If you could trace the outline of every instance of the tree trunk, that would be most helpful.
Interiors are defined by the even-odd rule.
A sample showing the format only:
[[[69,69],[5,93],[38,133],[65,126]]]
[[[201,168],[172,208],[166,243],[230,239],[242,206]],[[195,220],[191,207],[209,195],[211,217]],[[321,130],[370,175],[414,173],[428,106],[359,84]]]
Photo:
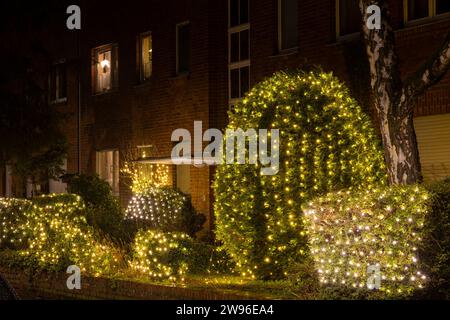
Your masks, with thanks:
[[[391,112],[387,114],[382,112],[378,114],[381,125],[381,132],[388,174],[388,179],[390,184],[412,184],[422,180],[420,167],[419,155],[413,122],[412,115],[396,115]],[[396,109],[391,106],[390,109]]]
[[[413,123],[414,107],[418,98],[422,94],[431,86],[439,81],[450,68],[450,31],[442,45],[429,60],[424,63],[415,73],[403,82],[400,76],[398,59],[395,49],[395,35],[390,23],[390,16],[387,0],[359,0],[360,8],[362,15],[362,27],[370,67],[371,85],[375,102],[375,106],[380,123],[380,127],[385,154],[389,184],[411,184],[422,181],[421,168],[416,136]],[[381,10],[381,29],[369,29],[366,22],[372,13],[366,11],[370,5],[377,5]]]

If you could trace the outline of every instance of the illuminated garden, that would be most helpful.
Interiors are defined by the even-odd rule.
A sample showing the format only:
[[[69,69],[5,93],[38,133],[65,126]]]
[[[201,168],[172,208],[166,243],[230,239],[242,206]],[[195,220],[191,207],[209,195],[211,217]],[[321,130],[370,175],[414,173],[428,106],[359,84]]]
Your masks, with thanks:
[[[276,128],[280,129],[279,172],[272,176],[261,175],[258,166],[225,164],[218,167],[213,185],[215,224],[214,236],[199,238],[206,218],[194,209],[189,196],[170,186],[169,166],[162,164],[146,164],[126,162],[120,173],[129,178],[133,195],[127,207],[123,209],[107,183],[95,176],[74,175],[68,179],[68,194],[39,196],[29,199],[0,198],[0,256],[3,265],[38,272],[64,272],[69,265],[77,265],[86,275],[183,287],[197,287],[243,292],[255,298],[308,299],[410,299],[436,297],[449,298],[450,180],[429,184],[389,185],[383,155],[383,147],[369,117],[365,114],[344,85],[334,75],[320,71],[279,72],[254,87],[229,115],[229,129]],[[379,288],[372,277],[373,269],[380,273]]]

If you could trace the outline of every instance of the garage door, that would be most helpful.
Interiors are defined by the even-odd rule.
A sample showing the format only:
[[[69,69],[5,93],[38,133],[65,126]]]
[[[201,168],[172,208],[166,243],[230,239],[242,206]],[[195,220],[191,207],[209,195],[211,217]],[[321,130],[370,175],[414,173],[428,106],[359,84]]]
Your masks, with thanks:
[[[425,181],[438,180],[442,179],[446,177],[450,177],[450,114],[443,115],[439,115],[414,118],[414,123],[417,137],[423,173]]]

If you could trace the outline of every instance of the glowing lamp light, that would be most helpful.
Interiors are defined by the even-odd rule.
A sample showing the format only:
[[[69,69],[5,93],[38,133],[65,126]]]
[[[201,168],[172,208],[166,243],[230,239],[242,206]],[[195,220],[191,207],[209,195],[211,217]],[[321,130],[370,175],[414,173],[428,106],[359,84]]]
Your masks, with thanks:
[[[102,69],[109,68],[110,66],[110,61],[104,57],[104,59],[100,62],[100,66],[101,64]]]

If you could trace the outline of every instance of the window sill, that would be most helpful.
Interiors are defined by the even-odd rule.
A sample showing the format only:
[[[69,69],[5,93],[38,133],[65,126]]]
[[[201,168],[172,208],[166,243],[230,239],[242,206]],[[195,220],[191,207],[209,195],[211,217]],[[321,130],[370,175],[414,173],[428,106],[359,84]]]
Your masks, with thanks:
[[[152,78],[151,78],[141,81],[133,86],[135,88],[142,88],[150,86],[152,82]]]
[[[361,38],[361,33],[359,32],[355,32],[357,33],[353,33],[337,37],[336,40],[331,42],[326,45],[327,47],[331,47],[354,42],[359,41]]]
[[[168,79],[174,80],[183,79],[189,79],[190,77],[190,72],[188,71],[184,72],[182,72],[178,73]]]
[[[62,98],[60,99],[55,100],[51,101],[50,100],[50,105],[60,105],[67,104],[67,98]]]
[[[278,53],[275,54],[271,56],[268,57],[272,58],[276,58],[281,57],[294,55],[299,53],[298,47],[294,47],[294,48],[279,50]]]
[[[111,90],[101,92],[93,93],[92,94],[93,97],[97,97],[106,96],[110,94],[117,93],[118,91],[118,89],[109,89]]]
[[[447,20],[450,19],[450,11],[449,13],[445,13],[430,17],[427,17],[409,21],[405,23],[404,28],[405,29],[412,28],[417,26],[426,25],[439,22],[443,20]]]

